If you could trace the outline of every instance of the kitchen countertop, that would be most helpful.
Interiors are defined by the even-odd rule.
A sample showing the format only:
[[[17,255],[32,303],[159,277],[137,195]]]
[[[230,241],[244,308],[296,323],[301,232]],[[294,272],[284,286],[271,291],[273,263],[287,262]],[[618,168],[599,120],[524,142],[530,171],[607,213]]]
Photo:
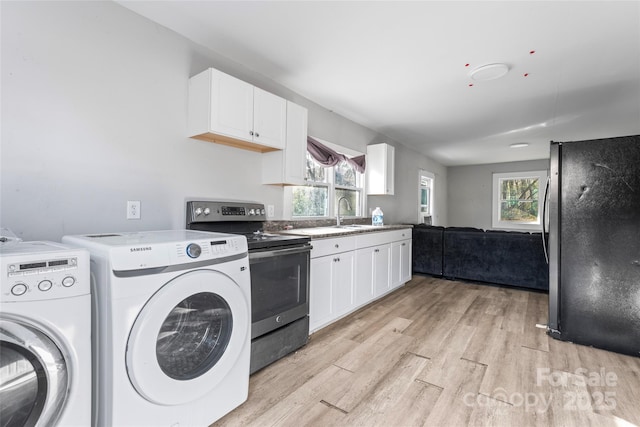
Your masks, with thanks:
[[[278,231],[278,234],[307,236],[313,239],[318,239],[334,237],[341,237],[351,235],[395,230],[411,228],[414,226],[410,224],[397,224],[393,225],[374,226],[366,225],[348,225],[337,227],[339,226],[326,226],[285,230]]]

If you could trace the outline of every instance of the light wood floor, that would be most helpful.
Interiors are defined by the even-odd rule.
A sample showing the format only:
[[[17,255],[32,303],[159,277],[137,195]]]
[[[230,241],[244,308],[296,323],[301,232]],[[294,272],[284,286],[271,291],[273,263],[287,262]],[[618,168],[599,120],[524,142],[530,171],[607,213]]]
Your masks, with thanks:
[[[547,294],[415,276],[405,287],[314,334],[304,348],[253,375],[247,402],[217,422],[215,426],[527,426],[617,426],[640,425],[640,359],[551,339],[535,324],[547,322]]]

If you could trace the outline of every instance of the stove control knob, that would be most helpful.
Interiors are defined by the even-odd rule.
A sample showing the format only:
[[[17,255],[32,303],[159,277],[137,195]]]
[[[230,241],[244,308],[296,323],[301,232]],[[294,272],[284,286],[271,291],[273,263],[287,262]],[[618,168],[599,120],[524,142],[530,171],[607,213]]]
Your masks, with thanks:
[[[203,212],[205,216],[209,215],[211,211],[210,212],[210,208],[205,208]]]
[[[265,215],[265,209],[261,209],[261,213],[260,211],[261,215]]]
[[[203,211],[202,208],[196,208],[194,212],[196,216],[197,216],[201,215]]]
[[[255,211],[254,209],[250,209],[248,214],[251,216],[255,215]]]
[[[201,254],[202,250],[200,246],[198,244],[192,243],[187,246],[186,251],[187,255],[191,258],[198,258]]]

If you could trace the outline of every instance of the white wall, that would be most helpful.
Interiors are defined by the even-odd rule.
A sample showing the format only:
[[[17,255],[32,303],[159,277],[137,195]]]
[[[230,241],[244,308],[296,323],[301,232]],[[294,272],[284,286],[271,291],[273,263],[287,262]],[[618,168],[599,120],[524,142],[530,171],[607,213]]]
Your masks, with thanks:
[[[381,135],[332,113],[243,66],[202,48],[180,36],[112,2],[1,2],[2,84],[2,122],[0,154],[0,224],[26,240],[43,239],[58,240],[65,234],[180,228],[184,227],[185,198],[196,197],[253,200],[275,205],[277,218],[282,214],[283,187],[260,185],[261,154],[186,138],[187,78],[209,67],[214,67],[309,108],[309,134],[361,151],[369,144],[384,139]],[[385,199],[390,205],[384,218],[388,222],[410,221],[406,213],[412,209],[418,197],[401,189],[397,196]],[[398,159],[411,162],[410,168],[432,164],[446,173],[446,169],[390,140],[396,146]],[[142,220],[125,220],[126,200],[141,200]],[[396,190],[404,180],[404,167],[397,167]]]
[[[369,196],[369,208],[373,209],[379,205],[383,211],[385,223],[391,222],[396,223],[409,223],[414,224],[418,222],[419,187],[419,170],[422,169],[435,174],[434,191],[434,214],[432,220],[433,225],[447,226],[447,205],[448,177],[447,168],[432,160],[414,151],[403,146],[396,146],[395,153],[395,169],[394,196]]]
[[[549,159],[541,159],[541,160],[453,167],[448,167],[448,212],[449,226],[465,226],[486,229],[492,229],[492,179],[493,173],[549,170]]]

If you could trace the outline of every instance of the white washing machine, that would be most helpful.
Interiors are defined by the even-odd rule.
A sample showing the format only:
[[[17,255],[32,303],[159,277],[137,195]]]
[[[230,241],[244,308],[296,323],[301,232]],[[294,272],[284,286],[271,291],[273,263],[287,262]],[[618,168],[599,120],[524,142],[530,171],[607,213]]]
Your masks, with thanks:
[[[96,407],[94,424],[100,426],[207,426],[245,401],[248,395],[250,348],[250,306],[251,296],[247,242],[244,236],[183,230],[167,231],[76,236],[65,236],[62,242],[87,248],[91,254],[92,286],[97,299],[95,310],[97,333],[94,363],[98,370],[97,385],[94,396]]]
[[[10,245],[0,245],[0,426],[88,426],[91,422],[91,302],[89,272],[89,256],[88,251],[50,242],[17,242]]]

